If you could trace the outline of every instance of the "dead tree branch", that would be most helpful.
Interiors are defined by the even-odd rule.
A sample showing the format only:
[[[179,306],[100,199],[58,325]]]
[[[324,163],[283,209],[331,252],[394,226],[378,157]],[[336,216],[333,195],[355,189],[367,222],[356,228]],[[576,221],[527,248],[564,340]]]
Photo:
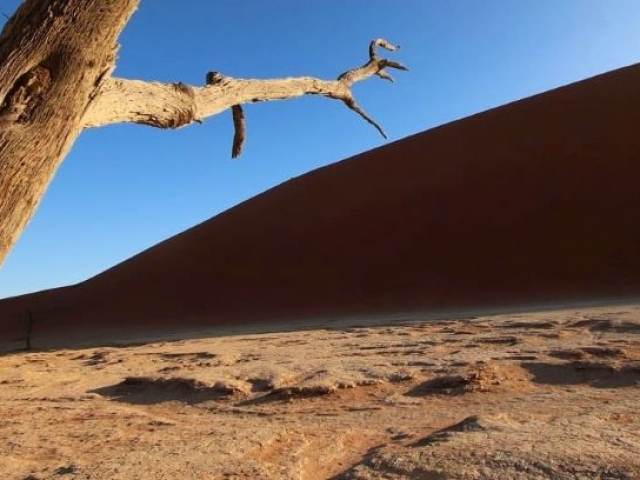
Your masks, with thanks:
[[[83,120],[83,127],[97,127],[113,123],[132,122],[162,128],[178,128],[214,115],[227,109],[232,108],[235,132],[232,154],[234,158],[240,154],[245,138],[244,114],[240,106],[247,103],[289,99],[307,95],[319,95],[339,100],[373,126],[386,138],[384,131],[357,103],[351,91],[352,84],[375,75],[383,79],[393,81],[386,69],[408,70],[405,66],[397,62],[378,57],[377,46],[393,52],[399,48],[382,39],[371,41],[369,48],[369,61],[363,65],[343,73],[335,80],[324,80],[312,77],[299,77],[261,80],[253,79],[237,79],[223,75],[218,72],[208,72],[205,87],[188,86],[182,83],[168,83],[148,82],[107,77],[103,81],[98,93],[90,105]]]
[[[244,144],[245,138],[245,130],[246,132],[244,112],[241,105],[233,105],[232,108],[232,113],[234,128],[234,136],[232,150],[232,158],[237,158],[241,153]]]

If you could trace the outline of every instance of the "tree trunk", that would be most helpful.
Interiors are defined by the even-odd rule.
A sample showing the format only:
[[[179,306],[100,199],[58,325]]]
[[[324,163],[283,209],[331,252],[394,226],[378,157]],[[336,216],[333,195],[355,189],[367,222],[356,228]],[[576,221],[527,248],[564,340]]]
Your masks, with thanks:
[[[369,60],[363,65],[343,73],[334,80],[325,80],[309,77],[258,80],[230,78],[217,72],[206,73],[206,86],[195,87],[179,83],[167,84],[112,78],[119,35],[140,0],[26,0],[9,21],[0,36],[0,266],[34,212],[54,174],[82,129],[120,122],[134,122],[161,128],[178,128],[231,108],[236,132],[231,156],[239,155],[246,134],[242,103],[286,99],[311,94],[340,100],[385,135],[382,129],[356,102],[351,91],[352,84],[375,75],[386,80],[393,80],[384,68],[407,69],[402,64],[376,56],[376,47],[393,51],[398,48],[381,39],[372,40],[369,47]]]
[[[83,127],[82,119],[102,80],[114,67],[118,37],[140,0],[26,0],[6,26],[0,38],[0,265],[34,212],[55,172]]]

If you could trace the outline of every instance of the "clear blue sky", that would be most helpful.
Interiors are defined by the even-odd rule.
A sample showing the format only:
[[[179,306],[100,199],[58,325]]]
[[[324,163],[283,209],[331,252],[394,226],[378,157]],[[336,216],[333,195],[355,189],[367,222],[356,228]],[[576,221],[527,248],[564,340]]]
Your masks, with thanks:
[[[392,141],[456,119],[603,72],[640,61],[640,0],[369,0],[365,1],[235,0],[144,0],[121,38],[121,50],[116,74],[122,77],[203,84],[205,73],[213,69],[238,78],[307,75],[330,78],[365,61],[369,39],[383,37],[404,47],[398,54],[389,54],[412,68],[408,74],[397,72],[395,85],[373,79],[354,87],[360,104],[386,128]],[[232,128],[229,112],[175,132],[133,125],[119,125],[84,132],[58,172],[37,213],[0,271],[0,298],[82,281],[170,236],[180,232],[290,178],[383,144],[376,131],[337,102],[316,98],[246,106],[248,141],[241,159],[230,160]],[[10,15],[20,1],[0,1],[0,10]]]

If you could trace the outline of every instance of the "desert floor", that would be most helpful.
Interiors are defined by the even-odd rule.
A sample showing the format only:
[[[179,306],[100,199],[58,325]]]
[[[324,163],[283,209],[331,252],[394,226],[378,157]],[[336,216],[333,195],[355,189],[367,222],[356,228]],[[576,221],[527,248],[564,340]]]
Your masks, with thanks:
[[[238,334],[120,346],[6,353],[0,356],[0,475],[1,479],[207,479],[211,478],[354,479],[380,478],[465,479],[640,479],[640,304],[431,321],[421,320],[384,325],[362,322],[358,325],[328,324],[294,332]]]

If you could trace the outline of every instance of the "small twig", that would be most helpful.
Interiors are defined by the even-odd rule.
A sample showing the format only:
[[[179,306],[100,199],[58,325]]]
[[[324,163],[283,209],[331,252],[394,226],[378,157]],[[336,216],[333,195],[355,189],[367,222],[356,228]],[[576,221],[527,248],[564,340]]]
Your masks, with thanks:
[[[400,46],[395,46],[383,39],[379,38],[380,39],[375,39],[370,42],[369,49],[369,54],[370,60],[374,60],[378,58],[376,52],[376,47],[381,47],[389,51],[396,51],[400,49]]]
[[[393,82],[393,78],[385,69],[386,67],[406,71],[409,69],[400,63],[378,57],[376,48],[380,47],[390,51],[396,51],[400,49],[400,46],[395,46],[383,39],[375,39],[370,42],[369,49],[369,62],[362,66],[345,72],[338,77],[338,82],[343,83],[347,88],[348,93],[341,98],[346,106],[358,114],[366,121],[375,127],[386,140],[387,136],[381,126],[372,118],[358,105],[349,88],[354,83],[375,75],[382,79]]]
[[[241,105],[235,105],[231,107],[234,127],[234,134],[232,150],[232,158],[235,159],[241,154],[242,150],[245,140],[245,117]]]
[[[392,82],[394,82],[394,80],[392,76],[387,72],[383,70],[381,70],[376,73],[377,77],[378,76],[382,79]]]
[[[354,98],[351,97],[344,100],[344,102],[347,106],[349,108],[354,111],[358,114],[366,121],[375,127],[386,140],[388,138],[382,127],[373,119],[356,103]]]

